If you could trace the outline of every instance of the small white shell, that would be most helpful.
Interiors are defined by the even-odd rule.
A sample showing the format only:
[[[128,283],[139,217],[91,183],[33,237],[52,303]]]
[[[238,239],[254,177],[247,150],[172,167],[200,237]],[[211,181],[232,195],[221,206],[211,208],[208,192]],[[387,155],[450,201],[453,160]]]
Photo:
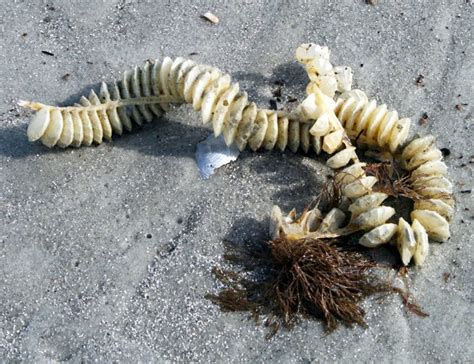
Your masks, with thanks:
[[[397,247],[399,251],[402,261],[404,265],[408,265],[415,252],[416,246],[417,244],[415,238],[414,233],[410,225],[402,218],[400,218],[398,226]]]
[[[419,153],[422,152],[431,146],[435,141],[435,137],[431,135],[424,137],[415,139],[408,144],[404,149],[401,155],[401,158],[406,161],[407,161]]]
[[[368,177],[363,177],[347,185],[343,188],[343,192],[344,196],[349,197],[347,198],[353,199],[357,198],[370,192],[372,187],[374,186],[377,181],[377,178],[373,176],[366,176]]]
[[[393,236],[396,232],[398,227],[396,224],[391,223],[387,223],[379,226],[373,229],[367,233],[363,235],[359,241],[359,244],[369,248],[374,248],[386,243],[390,241]]]
[[[445,163],[441,161],[431,161],[423,164],[416,169],[411,173],[411,178],[412,180],[419,177],[424,176],[441,176],[446,175],[447,171],[447,167]]]
[[[444,201],[440,199],[429,199],[425,200],[418,200],[414,202],[414,209],[419,210],[429,210],[434,211],[438,213],[442,216],[449,221],[451,220],[454,213],[454,209],[448,204]]]
[[[416,243],[416,246],[413,258],[414,261],[417,266],[421,266],[424,262],[429,252],[429,245],[428,236],[424,227],[415,219],[412,223],[412,227]]]
[[[357,227],[363,230],[368,230],[383,224],[395,214],[394,208],[386,206],[380,206],[361,214],[354,219],[350,224],[352,226]]]
[[[353,219],[362,213],[366,212],[380,205],[388,196],[387,194],[379,192],[368,194],[357,199],[347,208],[352,214]]]
[[[449,227],[447,220],[438,213],[434,211],[426,210],[413,210],[411,213],[411,217],[412,221],[417,220],[421,223],[426,230],[430,238],[434,240],[440,241],[444,241],[448,240],[450,236]]]
[[[342,167],[348,164],[351,159],[356,158],[355,147],[350,147],[344,149],[336,154],[330,158],[326,161],[327,166],[333,169],[337,169]]]

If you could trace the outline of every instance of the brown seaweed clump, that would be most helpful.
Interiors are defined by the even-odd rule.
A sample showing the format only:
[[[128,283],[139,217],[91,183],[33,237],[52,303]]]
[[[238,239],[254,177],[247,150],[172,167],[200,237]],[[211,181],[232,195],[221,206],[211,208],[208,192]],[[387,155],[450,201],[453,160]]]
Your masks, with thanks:
[[[411,302],[408,293],[395,287],[372,272],[378,265],[353,249],[343,248],[333,240],[324,239],[304,239],[296,240],[278,239],[259,246],[251,252],[242,250],[224,256],[226,260],[241,267],[240,271],[225,270],[215,267],[212,271],[225,286],[218,294],[209,294],[205,296],[225,311],[250,311],[256,320],[263,314],[269,316],[265,323],[271,328],[270,337],[282,326],[291,329],[297,323],[300,317],[306,318],[323,319],[328,332],[333,331],[341,323],[351,327],[355,324],[366,326],[364,319],[365,312],[360,304],[365,297],[378,293],[385,294],[396,292],[401,294],[407,307],[421,316],[425,315],[417,305]],[[251,275],[258,271],[259,279]]]

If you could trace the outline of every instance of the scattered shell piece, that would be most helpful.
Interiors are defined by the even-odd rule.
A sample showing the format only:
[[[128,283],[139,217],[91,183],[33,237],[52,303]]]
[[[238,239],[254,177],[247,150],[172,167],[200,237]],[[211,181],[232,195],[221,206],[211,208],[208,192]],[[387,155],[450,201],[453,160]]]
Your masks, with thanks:
[[[227,146],[223,136],[222,135],[217,138],[216,139],[212,133],[202,142],[198,143],[196,153],[196,160],[202,177],[206,179],[210,177],[214,173],[216,169],[231,162],[236,160],[240,154],[240,150],[235,145]]]
[[[201,17],[214,24],[218,24],[219,22],[219,18],[217,16],[210,12],[206,12],[205,14],[201,15]]]

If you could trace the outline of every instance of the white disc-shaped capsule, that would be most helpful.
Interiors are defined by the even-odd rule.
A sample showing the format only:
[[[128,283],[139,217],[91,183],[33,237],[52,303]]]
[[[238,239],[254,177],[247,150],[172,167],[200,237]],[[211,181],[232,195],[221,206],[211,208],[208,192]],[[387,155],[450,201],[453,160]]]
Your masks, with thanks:
[[[351,213],[353,219],[359,215],[381,205],[381,204],[388,196],[387,194],[379,192],[374,192],[358,198],[347,208]]]
[[[365,171],[364,168],[366,165],[366,163],[356,163],[352,165],[345,168],[341,171],[339,172],[335,175],[335,179],[336,183],[338,183],[342,185],[345,185],[354,181],[365,175]]]
[[[400,119],[394,127],[390,136],[389,141],[389,148],[392,153],[395,153],[398,147],[405,142],[409,134],[411,122],[410,118],[403,118],[405,119]]]
[[[407,165],[407,170],[411,170],[415,169],[425,163],[433,161],[440,161],[442,158],[442,153],[439,149],[435,148],[430,148],[423,152],[421,152],[412,157],[409,161]]]
[[[342,93],[343,92],[350,91],[352,86],[353,76],[353,72],[351,68],[346,66],[336,66],[338,67],[334,67],[335,76],[337,83],[337,91]]]
[[[268,125],[268,118],[266,112],[262,110],[260,110],[257,115],[252,133],[248,140],[248,144],[253,151],[255,151],[260,148],[264,140],[266,133]]]
[[[268,150],[272,150],[274,148],[278,138],[278,117],[276,112],[269,112],[271,113],[267,113],[267,118],[268,124],[263,144],[264,148]]]
[[[391,240],[393,236],[396,232],[399,227],[395,224],[391,223],[387,223],[379,226],[364,234],[359,241],[359,244],[369,248],[374,248],[387,243]]]
[[[312,126],[310,130],[310,133],[314,136],[319,136],[319,137],[327,135],[330,131],[331,127],[329,119],[329,114],[327,113],[323,113],[316,121]]]
[[[289,121],[288,132],[288,146],[291,151],[295,153],[298,149],[300,145],[300,123],[297,121]]]
[[[237,131],[235,135],[235,142],[238,147],[241,151],[244,149],[247,144],[247,141],[253,130],[254,124],[256,117],[257,113],[257,109],[256,104],[252,102],[247,106],[245,108],[242,114],[242,119],[238,126]]]
[[[424,187],[426,188],[420,188],[416,189],[417,193],[427,199],[439,199],[450,198],[452,193],[452,189],[448,188],[428,187]]]
[[[411,176],[412,181],[416,178],[424,176],[441,176],[446,175],[447,171],[447,167],[445,163],[441,161],[437,160],[439,161],[433,161],[427,162],[423,164],[413,171],[412,170]]]
[[[420,188],[428,187],[443,188],[450,191],[451,194],[452,192],[453,186],[452,184],[446,177],[442,176],[427,176],[425,177],[420,177],[413,180],[412,185],[415,189]]]
[[[327,166],[333,169],[337,169],[346,166],[350,161],[352,159],[356,158],[355,147],[349,147],[340,151],[326,161]]]
[[[63,128],[63,119],[61,111],[58,109],[53,109],[51,112],[49,124],[46,130],[41,138],[42,143],[46,146],[51,148],[57,143],[61,136]]]
[[[57,146],[64,148],[68,147],[73,141],[74,135],[74,129],[72,117],[70,112],[63,111],[62,113],[63,123],[63,127],[60,138],[57,142]]]
[[[417,154],[422,152],[432,146],[435,141],[435,137],[431,135],[421,138],[417,138],[410,142],[403,150],[402,155],[401,153],[401,158],[407,162],[413,157]]]
[[[329,154],[333,154],[341,145],[343,140],[344,132],[343,128],[342,130],[337,130],[323,137],[323,144],[322,148],[325,152]]]
[[[281,151],[285,150],[288,144],[288,130],[289,122],[288,118],[284,117],[279,117],[278,120],[278,136],[276,145]]]
[[[411,213],[411,219],[419,221],[427,231],[429,237],[434,240],[443,242],[448,240],[450,236],[449,228],[449,224],[445,218],[438,213],[434,211],[426,210],[413,210]]]
[[[395,214],[395,210],[391,207],[385,206],[379,206],[371,210],[361,214],[351,221],[350,225],[358,228],[362,230],[368,230],[383,224],[388,220]]]
[[[36,113],[33,119],[29,125],[27,131],[28,141],[33,142],[39,139],[43,136],[47,129],[49,125],[50,121],[50,107],[43,107]]]
[[[363,177],[352,182],[347,185],[343,188],[343,195],[350,199],[354,199],[369,193],[377,181],[377,178],[373,176],[366,176],[368,177]]]
[[[228,116],[234,100],[239,91],[239,84],[235,83],[229,88],[224,92],[217,102],[214,113],[212,117],[212,121],[215,137],[219,136],[222,132],[224,128],[224,124]]]
[[[272,208],[270,218],[269,234],[271,239],[274,240],[280,238],[284,233],[286,223],[284,222],[282,213],[280,208],[276,205],[275,204]]]
[[[320,232],[334,232],[341,227],[344,222],[346,217],[344,213],[339,209],[335,208],[333,208],[333,209],[329,211],[322,221],[318,230]]]
[[[434,211],[438,213],[442,216],[449,221],[453,218],[454,210],[448,203],[441,199],[427,199],[425,200],[418,200],[414,202],[414,209],[419,210],[429,210]]]
[[[415,237],[416,245],[413,257],[414,262],[417,266],[421,266],[427,258],[429,250],[429,242],[428,235],[424,227],[415,219],[412,223],[412,229]]]
[[[416,242],[414,233],[410,225],[402,218],[400,218],[399,221],[397,235],[397,247],[399,251],[401,259],[404,265],[408,265],[414,254],[416,247]]]

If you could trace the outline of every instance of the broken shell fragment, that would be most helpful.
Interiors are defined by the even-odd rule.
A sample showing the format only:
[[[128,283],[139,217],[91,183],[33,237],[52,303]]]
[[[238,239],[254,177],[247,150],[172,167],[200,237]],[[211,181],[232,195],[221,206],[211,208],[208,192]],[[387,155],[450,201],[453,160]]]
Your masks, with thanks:
[[[386,243],[388,243],[396,232],[398,227],[396,224],[391,223],[387,223],[379,226],[375,228],[363,235],[361,239],[359,240],[359,244],[369,248],[374,248]]]
[[[443,242],[448,240],[450,236],[449,227],[448,221],[438,213],[434,211],[426,210],[415,210],[411,212],[411,217],[412,221],[417,220],[421,223],[426,230],[430,238],[434,240]]]
[[[386,206],[380,206],[361,214],[354,219],[350,224],[350,226],[358,228],[362,230],[368,230],[383,224],[392,217],[395,213],[394,208]]]
[[[417,266],[421,266],[427,258],[429,250],[429,243],[428,236],[425,229],[418,221],[419,220],[414,219],[412,223],[412,228],[414,235],[416,243],[415,251],[413,255],[413,260]]]
[[[416,247],[417,243],[416,242],[414,233],[410,225],[402,218],[399,219],[397,238],[397,247],[399,251],[401,259],[404,265],[408,265],[415,252]]]

